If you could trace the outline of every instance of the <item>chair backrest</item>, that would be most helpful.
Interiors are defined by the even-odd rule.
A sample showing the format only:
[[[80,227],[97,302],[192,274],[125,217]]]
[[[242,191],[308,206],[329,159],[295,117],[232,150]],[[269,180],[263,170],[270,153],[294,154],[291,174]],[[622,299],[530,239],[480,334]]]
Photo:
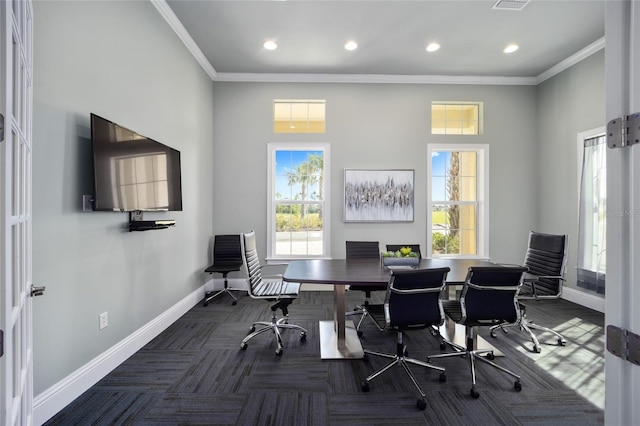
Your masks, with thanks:
[[[532,288],[533,297],[538,298],[556,298],[561,295],[567,259],[567,245],[568,235],[563,235],[545,234],[532,231],[529,234],[529,240],[524,262],[524,266],[528,266],[529,270],[528,275],[533,275],[541,277],[530,283]]]
[[[231,235],[215,235],[213,251],[214,255],[214,264],[237,264],[239,265],[243,263],[241,251],[241,239],[239,234],[233,234]]]
[[[403,247],[407,247],[411,248],[412,252],[417,253],[419,258],[422,258],[421,254],[420,245],[418,244],[387,244],[386,246],[386,250],[389,251],[394,251],[394,252],[399,250]]]
[[[518,266],[489,266],[487,267],[470,267],[460,296],[460,301],[463,322],[466,324],[489,325],[505,322],[510,323],[516,322],[519,318],[520,312],[516,299],[524,274],[529,268]]]
[[[254,231],[250,231],[249,233],[243,233],[241,236],[242,248],[241,252],[243,262],[247,276],[249,291],[248,289],[249,296],[254,296],[257,294],[256,289],[263,285],[263,281],[261,271],[261,267],[257,251],[256,240]]]
[[[388,327],[401,329],[420,328],[432,325],[441,325],[445,319],[440,295],[445,286],[447,274],[451,268],[440,268],[394,271],[390,279],[385,299],[385,315]]]
[[[380,258],[379,241],[346,241],[346,259],[365,259]]]

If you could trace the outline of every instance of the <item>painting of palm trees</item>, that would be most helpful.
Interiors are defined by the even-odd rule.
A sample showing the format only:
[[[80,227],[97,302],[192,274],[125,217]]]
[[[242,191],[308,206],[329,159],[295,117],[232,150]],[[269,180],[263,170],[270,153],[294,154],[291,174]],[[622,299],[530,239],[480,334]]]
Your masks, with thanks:
[[[344,198],[344,222],[401,222],[414,220],[414,170],[361,170],[345,169]]]

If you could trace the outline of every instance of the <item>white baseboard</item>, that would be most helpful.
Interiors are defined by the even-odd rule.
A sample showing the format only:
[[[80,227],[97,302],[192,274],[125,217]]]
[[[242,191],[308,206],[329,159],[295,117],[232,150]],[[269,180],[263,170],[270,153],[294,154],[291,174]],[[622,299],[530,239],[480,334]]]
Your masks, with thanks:
[[[188,295],[166,311],[121,341],[45,391],[34,397],[33,408],[33,424],[41,425],[51,418],[96,383],[167,328],[194,306],[201,301],[204,295],[204,285]]]
[[[605,301],[604,297],[588,293],[571,287],[563,286],[562,295],[563,299],[567,300],[597,311],[603,313],[605,312]]]

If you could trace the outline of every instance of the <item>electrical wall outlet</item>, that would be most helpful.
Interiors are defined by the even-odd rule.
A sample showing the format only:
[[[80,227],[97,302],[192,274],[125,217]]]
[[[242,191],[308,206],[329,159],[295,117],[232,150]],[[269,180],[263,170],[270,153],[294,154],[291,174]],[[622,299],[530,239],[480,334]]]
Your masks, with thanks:
[[[108,326],[108,312],[105,312],[99,315],[99,329],[101,330]]]

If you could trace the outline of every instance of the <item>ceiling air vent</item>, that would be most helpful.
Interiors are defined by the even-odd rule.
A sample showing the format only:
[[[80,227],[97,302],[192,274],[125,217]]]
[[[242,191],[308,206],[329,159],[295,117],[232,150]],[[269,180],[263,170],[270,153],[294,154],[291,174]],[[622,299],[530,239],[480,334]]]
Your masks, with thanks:
[[[523,9],[531,0],[498,0],[492,7],[492,9],[503,10],[510,10],[519,11]]]

